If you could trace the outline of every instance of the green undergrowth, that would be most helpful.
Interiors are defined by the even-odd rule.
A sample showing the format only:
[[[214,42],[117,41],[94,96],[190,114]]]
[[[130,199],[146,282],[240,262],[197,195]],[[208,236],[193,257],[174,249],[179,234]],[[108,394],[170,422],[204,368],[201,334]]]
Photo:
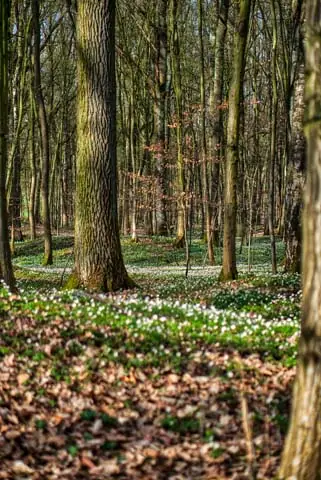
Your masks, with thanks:
[[[125,264],[138,267],[177,266],[184,266],[186,261],[185,253],[185,249],[177,249],[173,248],[173,237],[158,237],[141,237],[137,243],[132,242],[129,237],[122,237],[122,245]],[[43,239],[32,240],[16,243],[14,261],[15,265],[22,267],[32,267],[41,266],[43,258]],[[64,268],[72,265],[73,259],[73,236],[53,236],[54,264],[47,269]],[[267,237],[255,237],[252,241],[251,247],[250,264],[250,269],[255,269],[255,266],[270,263],[270,252],[269,241]],[[190,261],[192,266],[203,266],[207,264],[206,243],[202,240],[193,237],[190,247]],[[249,250],[246,244],[240,250],[240,239],[237,240],[237,264],[242,267],[248,266],[249,260]],[[282,262],[284,255],[284,245],[282,241],[278,239],[277,244],[277,257],[279,262]],[[219,266],[222,261],[222,248],[215,248],[215,256],[216,262]]]
[[[298,275],[282,274],[271,275],[264,263],[260,263],[251,273],[239,263],[239,279],[226,285],[218,283],[214,272],[205,270],[193,276],[195,265],[186,280],[184,270],[152,268],[157,264],[173,266],[183,261],[184,253],[172,249],[170,239],[147,239],[134,244],[127,239],[123,240],[124,255],[128,265],[132,267],[131,275],[141,288],[109,296],[90,296],[78,291],[64,292],[59,289],[67,276],[67,265],[72,259],[72,237],[56,237],[54,241],[55,253],[55,266],[44,269],[33,269],[42,256],[40,240],[18,245],[15,260],[16,274],[21,292],[20,296],[12,296],[3,288],[0,292],[0,314],[3,318],[0,351],[4,354],[18,350],[19,354],[26,355],[39,362],[43,360],[44,345],[51,340],[43,333],[52,322],[57,322],[61,348],[54,351],[57,361],[53,371],[56,376],[68,376],[64,368],[60,371],[59,364],[65,365],[66,357],[85,352],[88,347],[97,349],[96,362],[120,362],[126,365],[170,365],[178,369],[185,368],[195,353],[214,346],[233,349],[244,354],[257,353],[261,356],[290,366],[295,363],[297,337],[299,332],[300,280]],[[255,240],[253,250],[261,262],[266,261],[269,255],[268,239],[260,238]],[[33,321],[31,330],[17,334],[12,334],[17,317]],[[194,239],[192,252],[195,263],[203,258],[205,246],[202,242]],[[278,250],[281,259],[283,246],[279,241]],[[135,265],[140,267],[135,274]]]
[[[296,353],[296,341],[299,329],[299,311],[300,293],[276,293],[241,288],[236,290],[209,290],[204,301],[204,287],[197,278],[194,287],[194,298],[192,302],[180,292],[179,298],[162,298],[158,296],[147,296],[140,290],[133,293],[121,293],[116,295],[92,297],[77,291],[68,292],[54,291],[50,293],[23,292],[18,296],[12,296],[3,288],[0,292],[1,337],[0,342],[0,354],[18,353],[29,357],[37,363],[46,359],[46,344],[50,343],[53,328],[58,339],[57,348],[51,351],[51,360],[55,361],[53,376],[60,378],[69,375],[65,368],[68,363],[68,357],[86,355],[87,348],[95,350],[94,360],[95,368],[101,367],[101,362],[118,362],[128,366],[167,365],[176,369],[184,369],[196,353],[215,347],[232,349],[244,354],[258,353],[262,357],[288,365],[294,365]],[[17,334],[15,327],[17,320],[28,326]]]

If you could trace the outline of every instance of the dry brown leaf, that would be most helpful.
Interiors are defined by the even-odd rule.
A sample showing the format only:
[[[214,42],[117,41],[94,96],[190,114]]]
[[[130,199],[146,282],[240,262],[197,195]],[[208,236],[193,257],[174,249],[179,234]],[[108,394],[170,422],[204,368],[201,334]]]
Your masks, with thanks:
[[[81,463],[82,465],[90,470],[94,469],[96,466],[89,457],[83,456],[81,458]]]
[[[13,462],[12,469],[15,473],[20,474],[30,474],[34,473],[34,470],[27,465],[22,461],[21,460],[17,460]]]
[[[30,377],[29,378],[29,374],[25,373],[22,373],[17,376],[17,379],[18,383],[21,387],[26,381],[28,381]]]

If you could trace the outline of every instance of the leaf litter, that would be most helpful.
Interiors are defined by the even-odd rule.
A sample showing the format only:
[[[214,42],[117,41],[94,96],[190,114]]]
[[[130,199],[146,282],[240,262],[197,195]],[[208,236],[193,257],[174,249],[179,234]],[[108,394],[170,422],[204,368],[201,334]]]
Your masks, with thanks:
[[[231,313],[214,325],[214,319],[222,314],[208,307],[210,301],[185,307],[181,300],[173,307],[160,300],[153,303],[153,297],[143,299],[137,294],[124,293],[107,297],[54,292],[49,295],[11,295],[2,288],[0,300],[1,331],[0,348],[0,479],[113,479],[248,479],[254,467],[257,479],[274,478],[287,425],[294,366],[285,365],[284,357],[270,358],[250,341],[254,334],[247,330],[242,330]],[[290,351],[295,353],[298,327],[290,328],[291,323],[283,318],[284,331],[270,329],[277,345],[288,338]],[[269,317],[253,309],[240,319],[261,325],[258,335],[269,326]],[[250,345],[234,344],[226,334],[224,328],[233,330],[235,324],[235,332]],[[203,321],[211,328],[211,336],[195,334]],[[182,329],[175,329],[167,325],[182,324]]]

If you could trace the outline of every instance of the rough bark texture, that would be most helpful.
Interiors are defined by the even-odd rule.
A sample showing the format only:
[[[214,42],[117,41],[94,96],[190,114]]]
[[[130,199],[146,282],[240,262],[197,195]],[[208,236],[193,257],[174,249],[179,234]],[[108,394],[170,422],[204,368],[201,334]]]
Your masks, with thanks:
[[[15,289],[15,281],[11,261],[9,242],[7,210],[6,189],[7,150],[8,124],[8,32],[9,2],[6,0],[0,1],[0,279],[3,279],[8,286],[13,290]]]
[[[73,285],[80,286],[99,291],[110,291],[128,287],[133,284],[128,277],[122,257],[117,218],[116,135],[116,93],[115,70],[115,0],[81,0],[79,4],[77,34],[78,62],[78,85],[77,140],[75,246],[75,274]]]
[[[233,72],[229,95],[229,110],[227,132],[227,145],[225,175],[224,204],[223,268],[220,277],[221,280],[228,280],[235,279],[237,275],[236,262],[236,247],[235,249],[237,198],[236,194],[237,174],[237,168],[239,157],[239,140],[240,118],[240,104],[245,66],[245,49],[247,41],[251,0],[240,0],[239,5],[239,16],[234,41],[234,49]]]
[[[321,371],[321,252],[320,248],[321,224],[321,126],[320,122],[321,110],[321,13],[320,2],[316,0],[308,0],[306,6],[307,19],[306,26],[307,35],[306,44],[306,61],[307,65],[306,88],[306,115],[305,130],[307,142],[307,175],[304,201],[303,230],[303,290],[302,325],[297,372],[293,397],[293,403],[290,426],[283,454],[281,467],[279,475],[281,479],[316,480],[321,478]]]

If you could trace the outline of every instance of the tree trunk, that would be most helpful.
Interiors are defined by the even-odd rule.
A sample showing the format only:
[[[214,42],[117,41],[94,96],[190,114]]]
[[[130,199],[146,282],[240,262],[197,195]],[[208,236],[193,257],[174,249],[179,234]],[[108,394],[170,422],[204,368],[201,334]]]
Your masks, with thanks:
[[[40,127],[41,139],[42,166],[41,179],[41,188],[42,210],[44,233],[44,254],[43,265],[48,265],[52,264],[52,240],[50,214],[49,199],[49,187],[50,165],[49,132],[46,110],[42,91],[41,76],[40,53],[40,31],[39,8],[39,0],[32,0],[32,9],[34,36],[33,52],[34,72],[34,87],[35,101],[37,108]]]
[[[30,182],[29,205],[29,219],[30,237],[33,241],[36,237],[36,220],[35,216],[36,204],[37,174],[36,164],[35,149],[35,124],[34,103],[33,94],[30,88],[30,99],[29,122],[29,145],[30,167],[30,172],[31,178]]]
[[[305,160],[305,139],[303,130],[304,110],[304,63],[302,63],[299,68],[298,78],[295,84],[294,102],[292,118],[292,143],[290,151],[290,155],[288,171],[288,182],[285,224],[286,228],[285,234],[286,246],[285,271],[292,272],[300,272],[301,266],[301,222],[302,200],[302,193],[304,182]]]
[[[321,380],[321,321],[320,317],[321,301],[321,264],[320,247],[321,225],[321,199],[320,195],[321,175],[321,146],[320,142],[321,132],[320,118],[321,88],[320,74],[321,70],[321,52],[320,48],[321,28],[321,15],[320,2],[316,0],[307,0],[306,5],[307,20],[306,25],[306,55],[307,71],[305,96],[306,102],[306,113],[305,130],[307,142],[307,174],[305,194],[305,202],[303,218],[303,289],[302,324],[297,373],[293,395],[293,402],[290,427],[284,448],[279,475],[281,479],[316,480],[321,478],[321,402],[320,398]]]
[[[213,240],[212,223],[212,215],[211,200],[209,186],[211,182],[211,171],[208,167],[207,145],[206,138],[206,107],[205,84],[205,65],[203,31],[203,0],[198,0],[198,30],[200,54],[200,93],[201,115],[201,157],[203,193],[203,201],[205,213],[206,236],[208,257],[208,261],[210,265],[214,265],[215,262]]]
[[[178,16],[179,0],[171,0],[170,7],[170,19],[169,24],[171,39],[170,46],[172,74],[174,92],[175,96],[176,116],[175,121],[177,156],[177,181],[176,185],[177,203],[177,224],[176,239],[174,244],[177,248],[181,248],[184,246],[185,238],[185,217],[184,213],[185,207],[185,179],[183,153],[183,120],[182,85],[180,58],[180,49],[178,29]]]
[[[11,290],[15,290],[15,280],[12,267],[9,240],[6,191],[6,178],[7,160],[8,154],[7,149],[8,127],[8,23],[10,11],[9,8],[9,2],[5,0],[0,1],[0,278],[2,278]]]
[[[155,143],[156,173],[157,182],[156,203],[156,211],[157,235],[167,235],[166,200],[166,172],[165,137],[166,109],[167,87],[167,59],[168,43],[166,22],[167,14],[168,0],[159,0],[157,7],[156,46],[155,70],[156,92],[154,103],[154,113],[156,130]]]
[[[116,143],[116,90],[115,67],[115,0],[81,0],[78,5],[78,25],[77,36],[78,58],[78,78],[77,147],[76,206],[75,233],[75,274],[68,283],[72,286],[80,286],[99,291],[111,291],[132,286],[133,282],[128,277],[123,260],[118,227],[117,206]]]
[[[239,5],[239,16],[236,29],[234,41],[234,50],[233,71],[229,94],[229,108],[227,132],[227,145],[225,175],[224,202],[224,223],[223,256],[223,267],[220,276],[220,280],[231,280],[237,278],[236,259],[236,223],[237,201],[236,191],[237,179],[237,168],[239,157],[239,140],[240,118],[240,104],[245,66],[245,51],[247,40],[250,12],[251,0],[240,0]]]
[[[9,159],[9,165],[11,165],[11,171],[8,176],[8,180],[11,181],[11,185],[7,185],[9,201],[9,212],[11,228],[11,246],[12,254],[14,251],[14,241],[23,241],[23,236],[21,228],[21,167],[22,163],[21,152],[21,133],[23,125],[23,117],[25,90],[25,83],[28,58],[28,48],[30,28],[30,21],[26,19],[28,10],[28,6],[26,7],[25,2],[19,2],[16,0],[14,7],[15,14],[14,25],[18,32],[17,49],[17,57],[12,82],[12,119],[13,137]]]
[[[221,107],[223,100],[224,61],[225,41],[227,29],[227,23],[229,7],[229,0],[221,0],[218,9],[218,21],[216,29],[216,33],[215,52],[214,56],[215,62],[213,84],[213,90],[211,98],[211,114],[213,125],[213,133],[211,139],[212,144],[211,153],[213,156],[213,166],[211,190],[212,204],[212,232],[214,244],[219,246],[219,234],[218,215],[220,196],[219,192],[220,188],[220,174],[222,157],[223,131],[223,112]]]
[[[271,257],[272,273],[277,273],[276,246],[274,229],[275,217],[275,181],[276,147],[277,125],[277,106],[278,102],[277,79],[277,24],[275,4],[275,0],[271,0],[272,30],[273,28],[272,48],[271,71],[272,86],[271,99],[271,122],[270,145],[269,168],[269,191],[268,214],[268,222],[270,239]]]

